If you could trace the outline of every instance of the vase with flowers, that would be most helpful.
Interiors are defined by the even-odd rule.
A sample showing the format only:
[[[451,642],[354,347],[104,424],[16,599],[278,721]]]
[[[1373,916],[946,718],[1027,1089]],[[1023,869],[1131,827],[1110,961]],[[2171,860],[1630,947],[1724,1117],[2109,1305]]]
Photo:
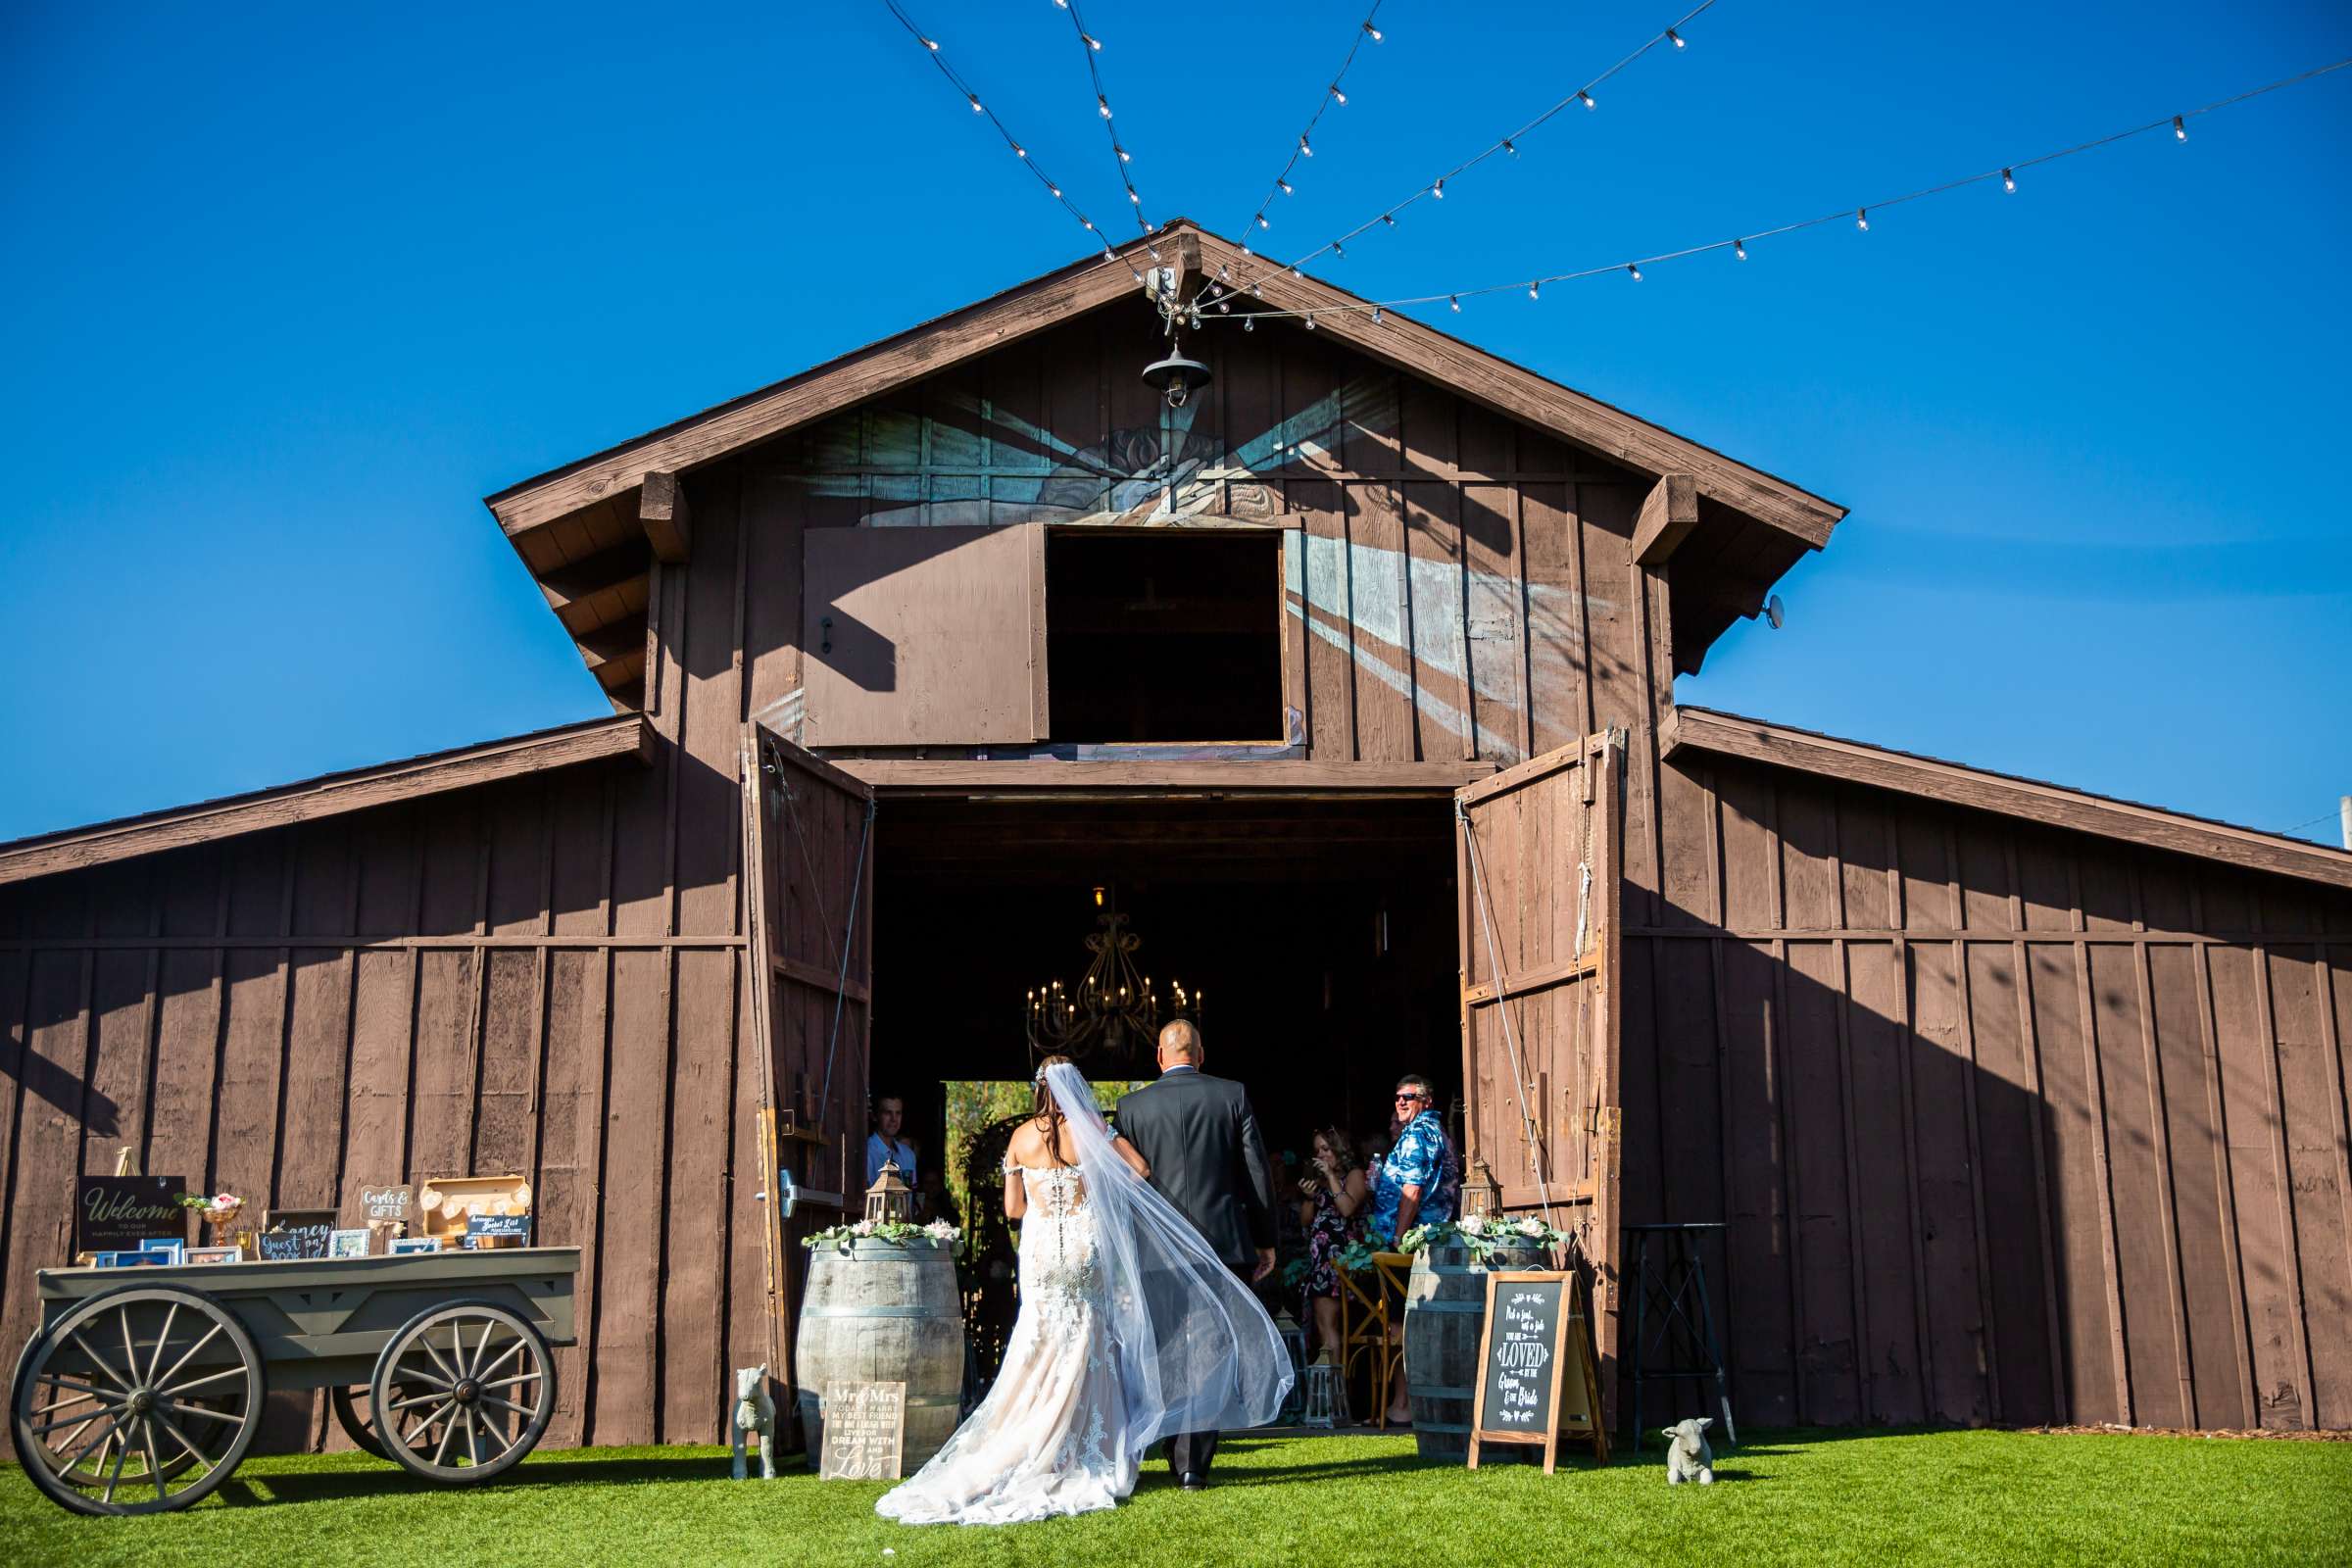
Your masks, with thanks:
[[[243,1200],[229,1193],[222,1192],[208,1196],[199,1194],[180,1194],[177,1200],[182,1206],[193,1210],[208,1229],[208,1245],[223,1245],[227,1229],[243,1206]]]

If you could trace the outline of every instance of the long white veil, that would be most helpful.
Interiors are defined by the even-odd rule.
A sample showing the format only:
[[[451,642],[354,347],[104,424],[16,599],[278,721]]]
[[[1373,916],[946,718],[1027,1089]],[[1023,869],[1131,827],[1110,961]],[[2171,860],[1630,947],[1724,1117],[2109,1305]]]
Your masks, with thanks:
[[[1195,1227],[1120,1158],[1086,1079],[1069,1063],[1049,1065],[1045,1079],[1062,1115],[1098,1224],[1100,1253],[1104,1272],[1108,1336],[1124,1387],[1129,1452],[1140,1454],[1152,1444],[1170,1435],[1247,1428],[1272,1422],[1296,1379],[1278,1331],[1251,1290],[1214,1253]]]

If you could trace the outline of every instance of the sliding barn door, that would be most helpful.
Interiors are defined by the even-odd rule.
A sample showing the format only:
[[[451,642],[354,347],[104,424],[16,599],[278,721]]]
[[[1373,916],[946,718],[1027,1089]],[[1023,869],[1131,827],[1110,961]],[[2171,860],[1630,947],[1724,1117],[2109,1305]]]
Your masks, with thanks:
[[[870,1017],[874,796],[871,788],[757,722],[746,726],[743,747],[749,938],[752,956],[751,1037],[760,1047],[760,1099],[756,1131],[757,1188],[747,1167],[738,1174],[739,1190],[757,1191],[764,1213],[769,1366],[786,1391],[785,1411],[798,1407],[792,1345],[805,1267],[801,1236],[836,1222],[844,1205],[861,1213]]]
[[[1506,1209],[1548,1214],[1550,1222],[1577,1235],[1592,1288],[1604,1396],[1613,1408],[1619,1259],[1620,1021],[1619,864],[1622,834],[1622,742],[1601,734],[1536,759],[1458,791],[1455,798],[1467,1159],[1492,1172]]]

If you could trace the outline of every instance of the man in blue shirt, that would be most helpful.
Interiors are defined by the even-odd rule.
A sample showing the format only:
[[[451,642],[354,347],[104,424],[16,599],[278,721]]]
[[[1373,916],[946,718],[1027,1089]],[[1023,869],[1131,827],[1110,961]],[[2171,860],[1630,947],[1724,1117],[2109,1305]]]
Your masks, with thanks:
[[[1382,1161],[1374,1187],[1368,1230],[1375,1247],[1390,1248],[1418,1223],[1440,1223],[1453,1219],[1458,1205],[1461,1164],[1445,1133],[1426,1079],[1416,1074],[1399,1079],[1395,1096],[1396,1114],[1401,1125],[1394,1145]],[[1398,1378],[1388,1419],[1391,1425],[1410,1420],[1406,1384]]]
[[[913,1141],[904,1136],[905,1106],[901,1097],[887,1096],[876,1101],[877,1130],[869,1136],[866,1152],[866,1180],[869,1187],[877,1180],[885,1162],[895,1160],[905,1181],[911,1188],[916,1187],[918,1151]]]

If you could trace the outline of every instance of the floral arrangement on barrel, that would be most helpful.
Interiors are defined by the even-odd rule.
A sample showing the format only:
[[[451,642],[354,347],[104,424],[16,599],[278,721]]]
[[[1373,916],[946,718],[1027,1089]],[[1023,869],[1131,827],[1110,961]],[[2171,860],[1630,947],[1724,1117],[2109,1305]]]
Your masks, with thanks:
[[[921,1224],[908,1221],[861,1219],[853,1223],[842,1223],[810,1234],[803,1239],[802,1246],[811,1249],[829,1246],[845,1251],[858,1242],[875,1241],[902,1247],[917,1241],[928,1243],[943,1249],[953,1249],[961,1238],[958,1228],[944,1218]]]
[[[244,1205],[243,1200],[227,1192],[209,1195],[181,1193],[176,1200],[181,1206],[193,1210],[209,1229],[217,1243]]]
[[[1575,1234],[1552,1226],[1537,1216],[1484,1216],[1472,1214],[1455,1220],[1415,1226],[1401,1237],[1397,1250],[1414,1253],[1433,1247],[1461,1246],[1482,1265],[1500,1250],[1534,1248],[1550,1250],[1571,1243]]]

